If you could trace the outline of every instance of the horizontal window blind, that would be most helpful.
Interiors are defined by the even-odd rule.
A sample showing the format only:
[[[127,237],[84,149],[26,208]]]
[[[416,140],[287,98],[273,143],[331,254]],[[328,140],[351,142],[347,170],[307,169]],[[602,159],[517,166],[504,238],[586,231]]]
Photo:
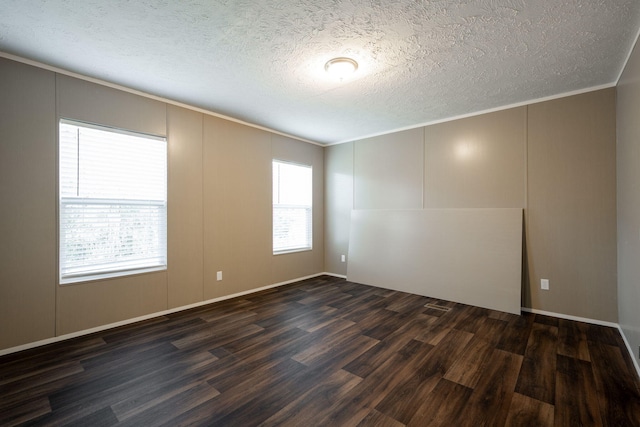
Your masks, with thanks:
[[[273,253],[278,253],[301,250],[308,250],[312,248],[312,170],[311,166],[300,165],[273,160]]]
[[[167,148],[166,139],[64,120],[60,123],[59,145],[60,183],[60,277],[62,283],[76,281],[95,276],[133,273],[143,269],[166,267],[167,192]]]

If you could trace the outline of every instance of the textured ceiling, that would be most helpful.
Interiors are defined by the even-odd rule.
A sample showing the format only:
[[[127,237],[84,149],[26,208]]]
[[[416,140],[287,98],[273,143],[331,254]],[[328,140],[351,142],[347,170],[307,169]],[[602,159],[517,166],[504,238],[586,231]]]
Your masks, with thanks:
[[[0,51],[178,101],[320,143],[344,141],[544,97],[615,83],[637,35],[640,18],[639,0],[398,0],[359,1],[319,0],[0,0]],[[331,80],[324,70],[325,61],[337,56],[350,56],[361,64],[353,78],[342,81]]]

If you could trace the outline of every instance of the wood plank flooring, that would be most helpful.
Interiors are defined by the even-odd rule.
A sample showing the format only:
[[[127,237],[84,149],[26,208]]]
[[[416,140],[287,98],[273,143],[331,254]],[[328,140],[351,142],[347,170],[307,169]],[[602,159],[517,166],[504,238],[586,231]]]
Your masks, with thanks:
[[[15,354],[0,358],[0,425],[157,426],[205,425],[221,426],[640,426],[640,383],[617,329],[524,313],[520,316],[357,284],[327,276],[321,277]]]

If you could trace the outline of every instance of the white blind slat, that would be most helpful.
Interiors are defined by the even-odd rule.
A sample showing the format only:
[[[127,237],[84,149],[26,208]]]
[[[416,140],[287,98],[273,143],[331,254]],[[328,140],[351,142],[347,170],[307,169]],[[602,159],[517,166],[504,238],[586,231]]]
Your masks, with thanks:
[[[62,282],[70,278],[75,279],[120,271],[124,272],[166,266],[166,235],[167,147],[165,139],[63,120],[60,124],[60,274]]]
[[[312,249],[312,167],[273,160],[273,253]]]

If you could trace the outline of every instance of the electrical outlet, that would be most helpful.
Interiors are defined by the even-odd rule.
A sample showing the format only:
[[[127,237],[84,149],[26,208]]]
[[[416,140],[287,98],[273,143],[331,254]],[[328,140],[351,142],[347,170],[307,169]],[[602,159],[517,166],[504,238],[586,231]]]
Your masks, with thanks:
[[[541,279],[541,289],[544,290],[549,290],[549,280],[547,279]]]
[[[342,263],[346,262],[346,257],[343,253],[343,255],[341,255],[341,262],[344,262]]]
[[[216,279],[217,281],[221,281],[222,279],[222,271],[218,271],[216,275]]]

